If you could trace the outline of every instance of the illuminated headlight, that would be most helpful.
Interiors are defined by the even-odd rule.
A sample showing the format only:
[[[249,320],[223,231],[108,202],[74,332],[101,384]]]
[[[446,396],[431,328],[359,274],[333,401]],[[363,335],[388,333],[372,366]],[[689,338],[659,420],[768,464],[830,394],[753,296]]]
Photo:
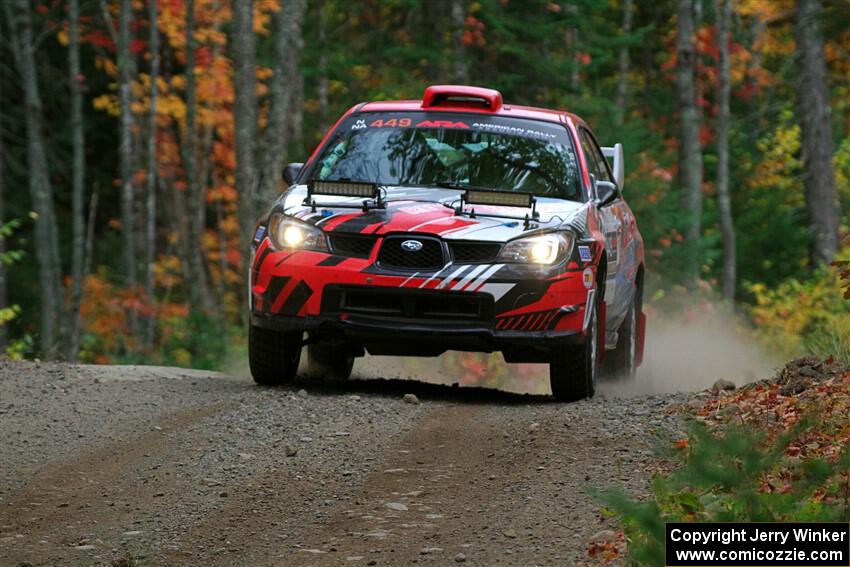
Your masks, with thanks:
[[[499,261],[522,263],[533,263],[547,265],[555,264],[570,254],[574,239],[570,233],[558,232],[535,237],[517,239],[507,243],[499,257]]]
[[[269,236],[277,249],[299,249],[321,251],[328,251],[328,246],[324,233],[319,229],[296,220],[291,219],[280,213],[273,213],[269,220]]]

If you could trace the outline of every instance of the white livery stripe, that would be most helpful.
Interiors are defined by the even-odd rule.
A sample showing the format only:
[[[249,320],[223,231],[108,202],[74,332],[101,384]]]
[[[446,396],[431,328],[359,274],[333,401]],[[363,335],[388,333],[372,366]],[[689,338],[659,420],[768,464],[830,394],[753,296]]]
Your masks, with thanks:
[[[437,287],[436,289],[442,289],[448,286],[454,278],[459,277],[469,266],[465,265],[460,267],[445,278],[443,280]]]
[[[505,265],[503,264],[496,264],[487,270],[471,284],[469,286],[469,290],[474,292],[485,283],[491,277],[499,270]]]
[[[458,291],[462,290],[465,286],[483,271],[490,266],[488,265],[482,265],[477,267],[471,271],[465,276],[455,285],[452,288],[452,290]]]
[[[404,287],[409,282],[417,276],[418,276],[419,272],[416,272],[404,281],[399,287]]]
[[[435,279],[442,273],[450,267],[452,266],[451,262],[444,267],[432,276],[429,278],[419,286],[420,289],[426,287],[429,283]]]

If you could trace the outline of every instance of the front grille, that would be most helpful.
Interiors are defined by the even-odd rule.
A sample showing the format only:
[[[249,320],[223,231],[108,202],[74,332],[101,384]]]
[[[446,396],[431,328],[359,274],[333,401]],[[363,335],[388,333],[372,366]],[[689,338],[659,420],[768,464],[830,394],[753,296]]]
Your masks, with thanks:
[[[353,234],[330,234],[330,243],[333,253],[338,255],[365,258],[369,258],[377,238],[373,236],[368,236]]]
[[[328,285],[323,293],[322,314],[344,314],[421,321],[469,321],[492,322],[493,316],[493,300],[490,294],[479,294],[395,289],[352,286],[338,286]]]
[[[392,236],[384,239],[379,255],[378,260],[382,267],[406,270],[437,270],[443,267],[445,263],[442,244],[438,239],[428,237],[408,236]],[[405,249],[402,245],[408,241],[413,241],[421,244],[421,249],[415,250]]]
[[[501,249],[501,245],[497,243],[483,242],[453,242],[449,244],[454,263],[485,263],[494,261]]]

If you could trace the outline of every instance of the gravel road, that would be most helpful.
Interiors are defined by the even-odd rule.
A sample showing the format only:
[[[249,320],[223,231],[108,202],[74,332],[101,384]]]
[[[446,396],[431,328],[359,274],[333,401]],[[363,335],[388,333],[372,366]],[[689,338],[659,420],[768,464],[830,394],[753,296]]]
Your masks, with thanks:
[[[403,380],[355,380],[336,387],[303,382],[277,389],[258,388],[246,377],[162,367],[82,366],[0,362],[0,565],[452,565],[575,565],[584,555],[588,540],[610,526],[589,490],[619,484],[635,495],[646,491],[652,466],[654,433],[675,430],[680,424],[665,409],[688,398],[670,394],[558,404],[543,396],[522,396],[495,391],[437,386]],[[414,394],[421,403],[404,402],[404,394]]]

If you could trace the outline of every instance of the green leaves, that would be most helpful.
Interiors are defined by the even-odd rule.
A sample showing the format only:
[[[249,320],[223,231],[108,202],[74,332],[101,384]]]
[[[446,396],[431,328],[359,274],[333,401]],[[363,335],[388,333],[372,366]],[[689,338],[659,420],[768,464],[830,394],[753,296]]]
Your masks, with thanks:
[[[664,560],[664,523],[682,521],[722,522],[815,521],[838,521],[846,518],[847,510],[839,500],[823,498],[824,493],[838,494],[850,490],[848,474],[850,470],[850,447],[846,447],[838,459],[831,461],[820,458],[812,458],[802,461],[791,477],[790,488],[779,489],[771,484],[771,480],[789,466],[785,453],[790,444],[818,426],[817,414],[810,414],[772,442],[768,442],[766,434],[750,427],[731,427],[721,432],[713,432],[702,423],[694,422],[690,428],[687,446],[681,454],[677,468],[667,476],[657,476],[652,483],[652,500],[645,502],[633,500],[619,490],[611,490],[597,495],[614,511],[619,514],[629,542],[629,559],[638,565],[662,565]]]

